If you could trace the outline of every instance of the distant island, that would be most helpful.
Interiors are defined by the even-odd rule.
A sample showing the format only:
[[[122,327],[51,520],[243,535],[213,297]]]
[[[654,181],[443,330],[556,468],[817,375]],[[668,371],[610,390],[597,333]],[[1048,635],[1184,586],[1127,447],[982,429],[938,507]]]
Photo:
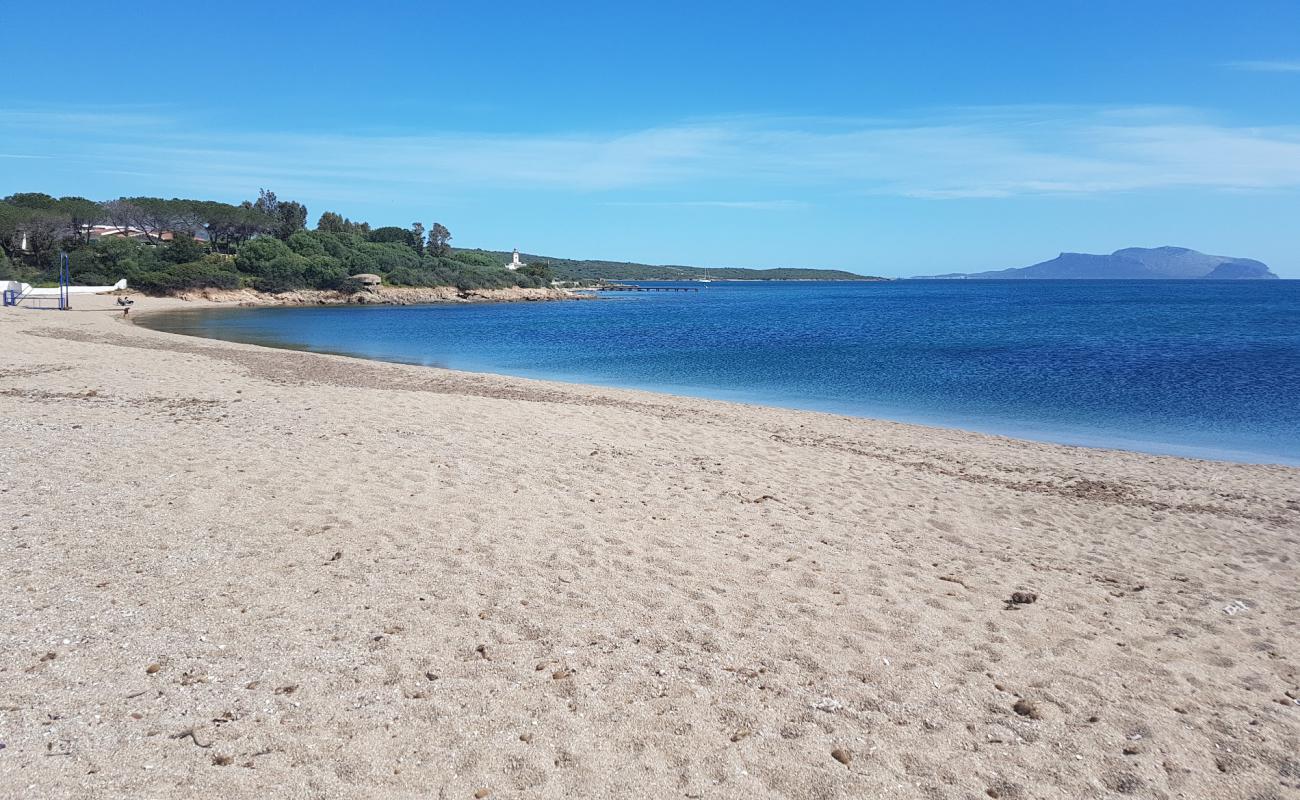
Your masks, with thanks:
[[[602,280],[633,281],[743,280],[750,281],[804,280],[827,281],[880,281],[889,279],[863,275],[840,270],[801,268],[754,269],[744,268],[710,268],[674,265],[652,265],[639,263],[598,260],[578,260],[535,254],[519,254],[527,263],[544,265],[556,280],[581,282]],[[502,251],[475,250],[467,251],[492,257],[505,264],[511,261],[514,254]]]
[[[927,279],[1111,279],[1166,280],[1195,279],[1217,280],[1278,279],[1264,263],[1251,259],[1211,255],[1181,247],[1165,246],[1156,248],[1125,248],[1108,255],[1077,253],[1062,253],[1056,258],[1026,267],[971,273],[956,273],[917,277]]]

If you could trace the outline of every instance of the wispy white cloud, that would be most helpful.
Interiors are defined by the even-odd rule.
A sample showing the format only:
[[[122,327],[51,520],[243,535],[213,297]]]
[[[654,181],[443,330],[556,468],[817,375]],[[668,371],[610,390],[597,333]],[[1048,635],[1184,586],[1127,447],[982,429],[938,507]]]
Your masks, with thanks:
[[[610,201],[603,203],[610,206],[675,207],[691,208],[695,207],[752,210],[785,210],[796,208],[808,207],[808,202],[787,200],[669,200],[667,201]]]
[[[1300,72],[1300,60],[1249,60],[1228,62],[1225,66],[1235,70],[1265,72]]]
[[[265,184],[288,196],[329,197],[335,202],[378,194],[406,198],[477,191],[536,190],[600,194],[603,202],[671,203],[706,208],[770,208],[828,195],[885,195],[929,199],[989,198],[1049,194],[1082,194],[1172,189],[1271,190],[1300,188],[1300,126],[1231,126],[1189,109],[1150,107],[1084,108],[1054,106],[964,108],[889,119],[736,117],[691,121],[620,132],[481,134],[441,131],[422,135],[318,134],[211,130],[148,111],[105,112],[0,112],[0,148],[15,152],[38,149],[55,154],[61,166],[128,173],[160,194],[209,192],[216,196],[239,195]],[[756,195],[799,199],[753,200]]]
[[[75,109],[53,108],[0,109],[0,131],[37,126],[48,132],[73,132],[88,129],[99,132],[118,129],[147,128],[167,125],[173,121],[169,116],[155,108],[142,106],[115,106],[100,108],[79,107]]]

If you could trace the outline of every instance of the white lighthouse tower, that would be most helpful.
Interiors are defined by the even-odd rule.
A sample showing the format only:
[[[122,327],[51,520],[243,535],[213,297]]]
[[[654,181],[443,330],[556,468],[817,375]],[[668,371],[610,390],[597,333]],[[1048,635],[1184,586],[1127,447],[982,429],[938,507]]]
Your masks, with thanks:
[[[507,268],[514,271],[526,265],[520,260],[519,250],[518,252],[517,248],[513,250],[512,261],[507,266]]]

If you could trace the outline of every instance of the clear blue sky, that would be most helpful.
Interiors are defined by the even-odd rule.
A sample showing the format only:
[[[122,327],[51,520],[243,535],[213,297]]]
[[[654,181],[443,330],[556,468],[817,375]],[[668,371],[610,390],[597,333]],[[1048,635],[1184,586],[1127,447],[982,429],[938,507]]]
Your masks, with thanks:
[[[1285,277],[1300,278],[1300,3],[1183,0],[1083,0],[960,2],[351,3],[271,4],[230,0],[219,5],[141,2],[119,9],[88,3],[9,3],[5,11],[7,88],[0,98],[0,194],[35,190],[105,199],[129,194],[246,200],[262,186],[306,203],[313,220],[325,209],[380,224],[442,221],[457,244],[579,257],[722,266],[828,266],[890,276],[1022,266],[1066,250],[1090,252],[1168,244],[1262,259]]]

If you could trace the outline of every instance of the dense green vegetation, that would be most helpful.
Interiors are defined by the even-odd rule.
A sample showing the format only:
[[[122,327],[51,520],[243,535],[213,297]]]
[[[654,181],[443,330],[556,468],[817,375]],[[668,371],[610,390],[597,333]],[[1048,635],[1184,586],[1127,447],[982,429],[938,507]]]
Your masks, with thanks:
[[[17,279],[36,284],[56,282],[60,251],[67,251],[74,284],[105,285],[125,277],[132,288],[147,293],[165,294],[201,288],[250,288],[275,293],[300,289],[356,290],[359,286],[348,277],[360,273],[377,274],[390,284],[409,286],[452,286],[462,289],[549,286],[550,274],[539,264],[516,272],[505,269],[501,260],[472,251],[456,251],[450,247],[451,232],[443,225],[373,228],[330,211],[322,214],[314,231],[306,229],[307,209],[300,203],[279,200],[274,193],[263,190],[257,199],[237,205],[206,201],[138,197],[99,202],[76,197],[57,198],[37,193],[13,194],[0,200],[0,279]]]
[[[617,281],[693,280],[700,279],[727,280],[880,280],[882,279],[838,270],[791,268],[765,269],[728,268],[708,268],[668,265],[652,265],[636,263],[593,260],[577,260],[530,254],[521,254],[521,259],[531,264],[539,264],[547,267],[556,280],[585,282],[602,280]],[[511,260],[512,253],[493,251],[473,251],[487,254],[503,265]]]
[[[321,215],[314,230],[307,230],[308,209],[263,189],[256,199],[234,205],[212,201],[134,197],[98,202],[78,197],[56,198],[42,193],[19,193],[0,199],[0,278],[47,285],[57,280],[59,251],[68,252],[73,281],[82,285],[105,285],[126,277],[131,288],[148,293],[165,294],[205,288],[249,288],[275,293],[300,289],[357,290],[349,276],[364,273],[380,275],[387,284],[418,287],[453,286],[462,289],[547,286],[553,281],[736,279],[740,280],[868,280],[863,276],[837,270],[705,268],[524,256],[527,266],[515,272],[505,268],[511,253],[451,248],[451,232],[441,224],[373,228],[329,210]]]

